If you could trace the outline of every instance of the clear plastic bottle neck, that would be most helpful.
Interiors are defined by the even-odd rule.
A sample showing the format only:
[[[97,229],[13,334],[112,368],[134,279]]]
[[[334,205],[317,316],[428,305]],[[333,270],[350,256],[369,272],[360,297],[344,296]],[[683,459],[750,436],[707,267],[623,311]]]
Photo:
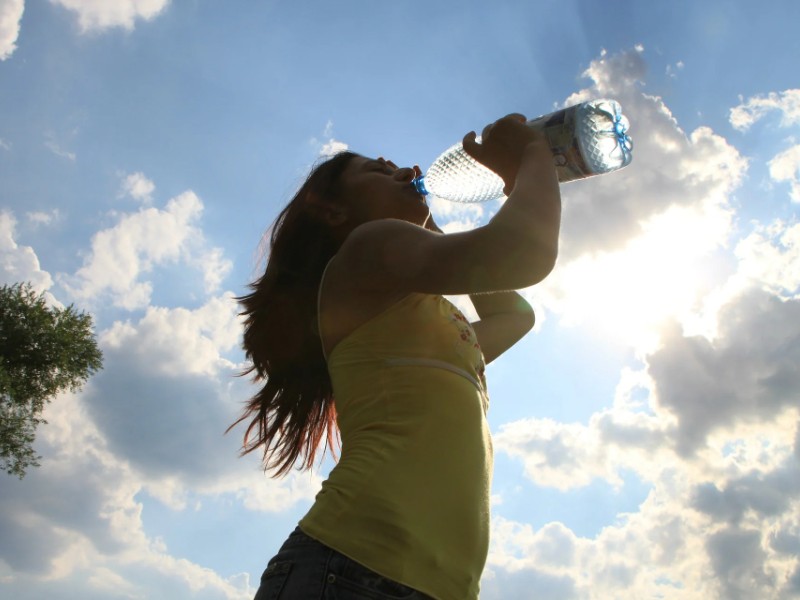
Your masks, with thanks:
[[[423,175],[412,180],[412,183],[419,194],[426,196],[430,193],[425,186],[425,176]]]

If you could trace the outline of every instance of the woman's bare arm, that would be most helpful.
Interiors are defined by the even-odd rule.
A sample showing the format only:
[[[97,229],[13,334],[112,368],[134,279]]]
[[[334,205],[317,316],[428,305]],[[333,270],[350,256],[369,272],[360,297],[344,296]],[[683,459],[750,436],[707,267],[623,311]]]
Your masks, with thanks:
[[[535,319],[534,311],[528,302],[519,294],[515,292],[510,291],[470,295],[470,299],[478,314],[480,320],[472,324],[487,364],[491,362],[510,348],[534,327]]]
[[[369,222],[356,228],[346,239],[339,253],[342,267],[347,270],[354,285],[366,290],[387,290],[447,294],[467,294],[520,289],[539,282],[551,272],[557,256],[561,206],[559,187],[550,149],[544,137],[517,120],[507,117],[493,124],[491,131],[484,130],[484,142],[479,145],[474,143],[474,134],[465,137],[464,148],[503,177],[510,192],[508,199],[488,224],[470,231],[443,235],[400,220],[388,219]]]
[[[470,299],[479,317],[479,321],[471,323],[487,364],[491,362],[511,347],[533,328],[535,321],[534,311],[528,302],[519,294],[513,291],[506,291],[482,294],[470,294]],[[439,233],[443,233],[431,215],[425,225],[426,229]]]

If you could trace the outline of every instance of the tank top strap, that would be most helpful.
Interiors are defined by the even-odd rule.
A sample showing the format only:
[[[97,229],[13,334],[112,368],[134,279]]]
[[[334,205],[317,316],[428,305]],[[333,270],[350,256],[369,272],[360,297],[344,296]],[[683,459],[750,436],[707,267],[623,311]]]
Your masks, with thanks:
[[[325,351],[325,346],[323,338],[321,322],[321,303],[322,291],[326,273],[331,263],[335,257],[335,254],[327,263],[322,273],[320,280],[317,297],[317,328],[319,335],[323,356],[326,362],[328,361],[328,357]]]

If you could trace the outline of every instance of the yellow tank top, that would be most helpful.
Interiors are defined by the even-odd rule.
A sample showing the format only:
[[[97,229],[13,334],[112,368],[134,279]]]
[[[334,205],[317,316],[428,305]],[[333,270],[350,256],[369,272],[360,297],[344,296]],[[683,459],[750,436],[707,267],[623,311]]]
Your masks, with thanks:
[[[342,442],[342,455],[316,497],[315,503],[298,525],[307,534],[382,575],[441,600],[477,600],[480,578],[488,551],[493,448],[486,416],[488,405],[484,375],[484,360],[472,327],[456,307],[440,295],[411,294],[355,330],[335,347],[328,358]]]

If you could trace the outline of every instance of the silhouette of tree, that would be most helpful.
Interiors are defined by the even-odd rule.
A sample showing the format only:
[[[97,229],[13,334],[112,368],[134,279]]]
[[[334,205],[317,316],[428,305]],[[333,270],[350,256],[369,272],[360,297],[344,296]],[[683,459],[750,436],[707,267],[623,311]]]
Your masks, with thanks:
[[[47,422],[40,417],[44,407],[55,395],[65,390],[78,391],[90,376],[102,368],[102,354],[97,346],[91,316],[75,310],[72,305],[63,309],[48,307],[43,296],[35,292],[29,283],[13,284],[0,287],[0,463],[3,470],[22,479],[27,468],[39,466],[38,458],[32,447],[38,425]]]

